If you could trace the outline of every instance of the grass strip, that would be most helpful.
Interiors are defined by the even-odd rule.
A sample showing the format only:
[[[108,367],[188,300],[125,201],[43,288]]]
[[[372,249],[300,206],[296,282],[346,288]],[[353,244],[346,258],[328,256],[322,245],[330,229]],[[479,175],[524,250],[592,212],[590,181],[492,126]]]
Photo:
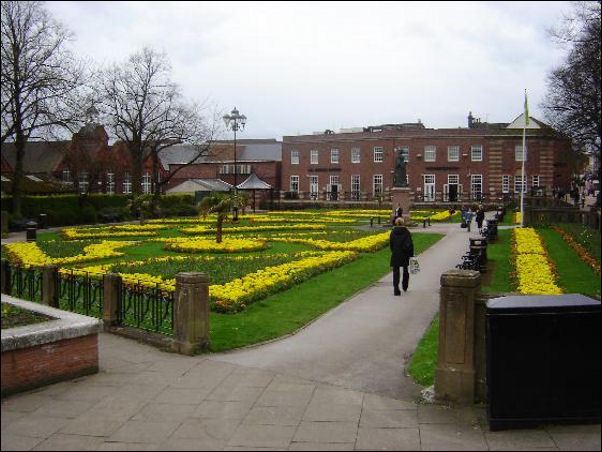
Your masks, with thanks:
[[[430,326],[421,339],[413,355],[410,363],[406,369],[407,373],[413,378],[415,382],[423,386],[429,386],[434,384],[436,366],[437,362],[438,350],[439,319],[437,314]]]
[[[600,296],[601,292],[601,287],[600,278],[591,267],[578,256],[571,247],[567,244],[559,233],[550,228],[542,228],[537,230],[544,241],[550,258],[556,269],[557,279],[557,285],[563,289],[565,293],[578,293],[586,295]]]
[[[250,306],[243,312],[236,314],[210,313],[211,343],[211,350],[215,352],[236,348],[269,340],[292,333],[337,305],[354,294],[377,281],[390,271],[389,262],[390,251],[386,248],[375,253],[363,254],[359,259],[344,266],[316,276],[288,290],[271,296]],[[417,255],[441,239],[441,234],[414,234],[413,238]]]

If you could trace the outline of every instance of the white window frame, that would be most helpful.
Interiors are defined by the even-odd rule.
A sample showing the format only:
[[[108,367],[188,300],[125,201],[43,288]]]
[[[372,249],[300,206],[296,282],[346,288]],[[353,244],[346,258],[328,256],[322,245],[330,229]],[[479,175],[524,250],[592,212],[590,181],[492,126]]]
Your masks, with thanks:
[[[313,150],[310,150],[310,164],[314,165],[315,164],[319,164],[319,150],[315,149],[311,149]]]
[[[515,161],[520,162],[524,161],[523,160],[523,148],[522,144],[520,145],[516,145],[515,148]]]
[[[376,196],[383,194],[384,190],[384,179],[382,174],[374,174],[373,177],[373,195]]]
[[[78,174],[79,185],[79,189],[81,194],[86,194],[88,191],[89,184],[88,177],[88,172],[87,171],[83,171]]]
[[[299,163],[299,151],[295,149],[292,149],[290,159],[291,157],[291,165],[298,165]]]
[[[436,160],[436,146],[434,145],[426,145],[424,148],[424,161],[427,162],[435,162]]]
[[[290,192],[294,192],[298,193],[299,191],[299,176],[297,175],[291,175],[290,178],[290,182],[289,189],[290,187]]]
[[[315,195],[317,196],[319,192],[319,176],[315,175],[311,175],[310,177],[309,175],[309,191],[311,195]]]
[[[69,169],[63,169],[62,174],[62,179],[64,183],[72,183],[71,177],[71,173]]]
[[[373,149],[373,159],[374,163],[379,163],[383,162],[384,158],[384,148],[381,146],[375,146]]]
[[[541,180],[540,175],[533,175],[531,178],[531,187],[540,187],[540,184]]]
[[[359,196],[361,195],[361,176],[358,174],[353,174],[352,176],[351,174],[351,179],[350,183],[352,196],[352,198],[355,193]]]
[[[123,194],[131,194],[132,192],[132,187],[131,176],[129,172],[124,172],[123,179]]]
[[[332,148],[330,152],[330,158],[331,164],[339,164],[340,157],[340,153],[339,149],[336,148]]]
[[[484,180],[482,174],[472,174],[470,180],[470,192],[472,199],[477,199],[475,195],[479,193],[482,198],[483,194]],[[475,190],[476,186],[480,186],[480,190]]]
[[[423,184],[424,202],[436,201],[436,178],[435,174],[423,174]],[[427,184],[428,186],[429,189],[427,189]],[[432,190],[429,188],[432,187]],[[432,194],[432,197],[429,195]],[[428,200],[427,198],[428,195]]]
[[[449,146],[448,147],[448,162],[459,162],[460,160],[460,146],[458,145],[451,145]]]
[[[511,175],[502,175],[502,193],[506,194],[510,192]]]
[[[521,186],[522,185],[523,193],[527,193],[527,176],[525,175],[523,179],[519,173],[519,175],[514,176],[514,192],[520,194],[521,192]],[[521,183],[521,179],[522,179],[522,184]]]
[[[115,193],[115,174],[112,172],[107,172],[107,178],[106,193],[110,195],[116,194]]]
[[[361,155],[360,148],[352,148],[351,151],[351,163],[360,163],[361,161]]]
[[[145,194],[150,194],[152,191],[152,180],[150,172],[147,171],[143,174],[141,182],[142,192]]]
[[[476,162],[482,162],[483,160],[483,146],[479,144],[480,145],[471,145],[471,161]]]

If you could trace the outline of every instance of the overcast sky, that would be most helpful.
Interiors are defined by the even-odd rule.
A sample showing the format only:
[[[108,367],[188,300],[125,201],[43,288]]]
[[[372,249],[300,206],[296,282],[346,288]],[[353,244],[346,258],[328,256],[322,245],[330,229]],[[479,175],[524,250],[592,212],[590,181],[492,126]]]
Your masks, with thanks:
[[[558,25],[571,8],[570,2],[319,2],[91,2],[49,2],[47,6],[75,35],[73,46],[77,53],[101,65],[122,61],[146,45],[167,53],[173,69],[173,78],[188,99],[208,102],[226,113],[235,106],[248,117],[247,127],[239,138],[280,138],[285,135],[310,134],[315,131],[421,120],[428,127],[465,127],[468,111],[488,122],[509,122],[522,112],[525,87],[528,91],[531,116],[544,119],[539,105],[546,91],[546,75],[562,61],[565,52],[549,39],[547,28]]]

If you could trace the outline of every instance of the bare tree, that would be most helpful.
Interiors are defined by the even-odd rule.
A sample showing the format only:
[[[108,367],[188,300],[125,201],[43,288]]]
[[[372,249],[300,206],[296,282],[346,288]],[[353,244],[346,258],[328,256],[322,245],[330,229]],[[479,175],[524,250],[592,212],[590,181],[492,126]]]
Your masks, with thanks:
[[[81,85],[83,66],[73,56],[66,46],[71,35],[63,26],[52,18],[40,1],[1,1],[1,142],[13,141],[16,149],[16,159],[12,192],[13,198],[13,214],[21,216],[21,184],[23,177],[23,163],[27,141],[48,137],[52,130],[70,123],[73,118],[65,117],[65,112],[71,109],[64,108],[66,99],[71,99]]]
[[[129,152],[132,162],[132,180],[133,192],[138,195],[141,191],[141,181],[145,160],[150,157],[158,174],[159,154],[165,148],[174,144],[187,142],[198,145],[209,141],[214,130],[205,125],[197,107],[188,105],[183,101],[179,88],[170,78],[171,68],[166,55],[151,48],[146,48],[132,55],[125,63],[114,65],[101,73],[99,110],[104,117],[104,121],[117,138],[124,142]],[[200,147],[197,160],[206,149]]]
[[[602,131],[601,110],[601,1],[576,2],[574,12],[565,19],[561,26],[550,31],[553,38],[562,45],[568,47],[568,53],[562,65],[552,71],[548,78],[548,93],[542,105],[546,113],[546,119],[558,130],[569,136],[575,143],[575,148],[595,153],[599,163]]]

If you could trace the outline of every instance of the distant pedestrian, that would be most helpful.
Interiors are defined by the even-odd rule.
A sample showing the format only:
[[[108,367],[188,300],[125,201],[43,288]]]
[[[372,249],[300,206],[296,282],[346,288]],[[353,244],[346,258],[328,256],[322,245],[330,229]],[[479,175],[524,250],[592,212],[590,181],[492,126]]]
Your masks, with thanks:
[[[407,291],[409,283],[409,273],[408,269],[410,257],[414,257],[414,247],[410,232],[403,224],[403,219],[399,218],[395,220],[395,225],[390,234],[390,245],[391,253],[390,265],[393,269],[393,281],[394,295],[398,296],[402,294],[399,287],[400,279],[400,267],[403,267],[402,290]]]
[[[475,219],[480,233],[481,229],[482,231],[482,227],[485,215],[484,209],[482,205],[479,205],[478,209],[477,210]]]

